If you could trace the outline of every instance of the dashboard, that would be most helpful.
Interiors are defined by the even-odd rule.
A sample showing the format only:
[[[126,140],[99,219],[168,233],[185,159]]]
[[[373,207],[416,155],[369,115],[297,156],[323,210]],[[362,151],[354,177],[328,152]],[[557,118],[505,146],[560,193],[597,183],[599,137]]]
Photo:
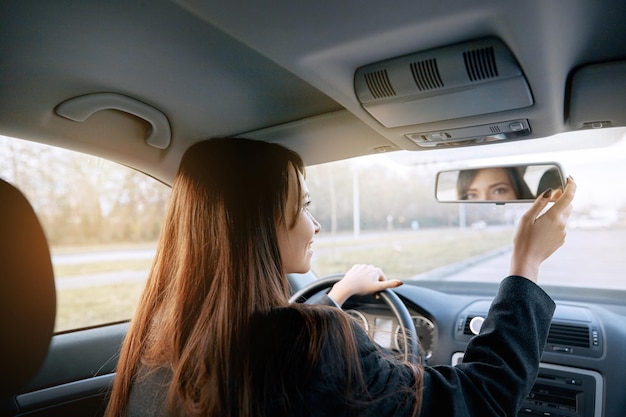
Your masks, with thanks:
[[[345,312],[353,317],[378,345],[388,350],[392,351],[403,352],[403,335],[401,332],[399,324],[395,316],[391,315],[383,308],[371,304],[366,307],[364,306],[349,308],[344,308]],[[410,310],[411,318],[414,323],[419,342],[419,355],[423,362],[431,358],[437,347],[438,335],[437,326],[430,319],[414,310]]]
[[[624,394],[626,362],[626,293],[612,291],[544,287],[557,304],[541,361],[539,375],[531,392],[518,416],[581,417],[626,416],[626,398]],[[394,290],[408,307],[418,334],[421,360],[427,365],[455,365],[461,361],[467,344],[479,330],[497,290],[497,284],[479,283],[463,283],[461,290],[459,283],[446,282],[406,281],[404,285]],[[395,353],[402,351],[402,338],[399,333],[399,324],[395,316],[382,301],[371,297],[352,297],[344,306],[344,311],[353,316],[380,346]]]

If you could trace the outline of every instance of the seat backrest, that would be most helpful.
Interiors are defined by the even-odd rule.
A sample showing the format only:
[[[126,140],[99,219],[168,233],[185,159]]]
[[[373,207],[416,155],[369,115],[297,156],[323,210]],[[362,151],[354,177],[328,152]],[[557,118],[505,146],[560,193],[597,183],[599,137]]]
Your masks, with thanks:
[[[22,193],[12,185],[0,179],[0,399],[4,399],[16,393],[28,383],[38,370],[46,356],[54,328],[56,309],[56,296],[54,278],[49,247],[42,227],[32,207]]]

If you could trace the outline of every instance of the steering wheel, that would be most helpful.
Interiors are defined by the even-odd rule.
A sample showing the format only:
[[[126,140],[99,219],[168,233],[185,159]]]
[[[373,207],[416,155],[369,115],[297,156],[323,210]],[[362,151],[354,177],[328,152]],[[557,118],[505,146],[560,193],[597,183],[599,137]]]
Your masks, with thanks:
[[[399,331],[403,338],[403,350],[402,354],[405,360],[416,361],[421,362],[415,325],[406,306],[396,294],[390,289],[386,289],[377,294],[394,314],[398,321],[400,326]],[[290,303],[305,303],[309,298],[322,291],[328,290],[342,278],[344,274],[335,274],[315,281],[293,294],[289,300]]]

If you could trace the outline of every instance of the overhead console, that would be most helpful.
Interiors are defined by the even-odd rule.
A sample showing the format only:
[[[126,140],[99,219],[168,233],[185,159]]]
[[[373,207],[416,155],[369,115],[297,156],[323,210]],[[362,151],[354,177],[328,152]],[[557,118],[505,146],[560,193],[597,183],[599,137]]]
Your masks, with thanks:
[[[527,81],[514,56],[500,40],[491,38],[475,41],[417,53],[379,62],[362,67],[356,71],[354,82],[356,94],[363,108],[382,125],[388,128],[402,127],[499,112],[529,107],[535,103]],[[497,140],[508,139],[529,134],[531,129],[526,119],[514,119],[494,124],[470,126],[443,131],[422,131],[418,128],[406,136],[420,146],[431,147],[468,140]]]
[[[569,125],[575,129],[602,128],[616,126],[626,126],[626,60],[625,60],[583,66],[573,73],[570,84]]]

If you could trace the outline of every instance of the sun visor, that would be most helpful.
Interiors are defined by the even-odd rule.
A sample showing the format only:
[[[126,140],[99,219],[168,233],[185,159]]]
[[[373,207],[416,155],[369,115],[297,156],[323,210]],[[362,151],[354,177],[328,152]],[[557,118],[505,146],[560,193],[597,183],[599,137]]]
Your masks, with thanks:
[[[534,102],[530,89],[522,71],[512,54],[499,39],[489,38],[408,55],[376,63],[359,68],[355,74],[355,92],[363,108],[384,126],[391,128],[492,113],[532,106]]]
[[[626,126],[626,60],[606,63],[589,65],[582,67],[575,72],[571,80],[569,123],[574,129],[598,128],[616,126]]]

